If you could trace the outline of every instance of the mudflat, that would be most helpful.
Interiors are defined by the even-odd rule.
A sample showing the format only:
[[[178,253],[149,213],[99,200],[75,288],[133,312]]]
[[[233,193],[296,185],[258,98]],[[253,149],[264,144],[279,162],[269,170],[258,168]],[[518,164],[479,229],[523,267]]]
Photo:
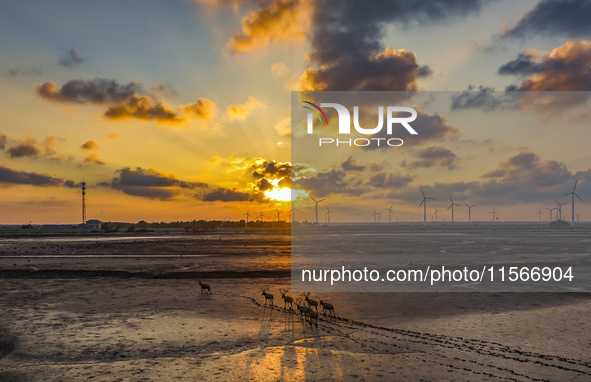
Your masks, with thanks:
[[[312,293],[313,299],[329,301],[335,306],[335,316],[320,314],[317,326],[302,320],[296,309],[285,308],[278,289],[289,288],[290,240],[285,233],[247,235],[226,233],[206,235],[163,235],[147,237],[65,239],[61,238],[7,238],[0,241],[0,381],[154,381],[189,380],[382,381],[386,380],[461,381],[587,381],[591,379],[590,293]],[[261,286],[268,286],[275,299],[272,308],[261,294]],[[211,285],[212,294],[201,294],[199,279]],[[300,293],[287,293],[295,299],[302,297]]]

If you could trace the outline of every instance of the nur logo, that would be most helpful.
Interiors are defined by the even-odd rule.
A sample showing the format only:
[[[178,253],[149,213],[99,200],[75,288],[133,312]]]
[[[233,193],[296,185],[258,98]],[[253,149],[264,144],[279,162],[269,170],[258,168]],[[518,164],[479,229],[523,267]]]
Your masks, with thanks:
[[[311,111],[307,117],[307,134],[313,134],[313,116],[316,115],[321,124],[328,125],[328,120],[325,113],[322,108],[328,107],[333,108],[337,111],[339,120],[339,134],[351,134],[351,116],[349,110],[343,105],[336,103],[321,103],[320,106],[308,101],[301,101],[305,104],[302,107]],[[412,135],[418,134],[409,123],[416,120],[417,116],[416,110],[410,107],[400,106],[388,106],[386,109],[386,131],[387,135],[392,135],[394,124],[400,124]],[[374,128],[362,128],[359,123],[359,106],[353,106],[353,125],[358,133],[366,135],[374,135],[380,132],[384,125],[384,106],[378,106],[378,125]],[[374,141],[380,147],[380,141],[388,139],[386,143],[390,146],[398,146],[402,145],[402,139],[398,138],[358,138],[354,142],[336,139],[336,145],[343,144],[362,146],[369,146]],[[331,138],[320,138],[319,145],[322,146],[322,143],[333,143],[335,140]],[[399,113],[410,113],[409,117],[400,117]],[[400,142],[392,145],[392,141]]]

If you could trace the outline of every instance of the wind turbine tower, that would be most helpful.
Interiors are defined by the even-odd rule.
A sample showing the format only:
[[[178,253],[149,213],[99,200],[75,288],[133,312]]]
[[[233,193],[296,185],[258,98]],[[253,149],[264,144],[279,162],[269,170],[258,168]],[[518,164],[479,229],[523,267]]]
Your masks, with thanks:
[[[246,217],[246,224],[248,225],[250,214],[249,215],[249,211],[248,209],[246,214],[244,214]]]
[[[326,199],[317,200],[310,196],[310,197],[315,203],[315,210],[316,224],[318,224],[318,203]]]
[[[387,222],[391,223],[391,218],[393,213],[392,209],[393,207],[393,203],[392,206],[389,208],[384,210],[387,211],[388,211],[389,221]]]
[[[471,206],[465,203],[465,204],[469,209],[469,224],[471,224],[471,208],[477,205],[478,204],[471,205]]]
[[[549,210],[550,214],[550,222],[554,221],[553,220],[552,217],[552,211],[556,209],[557,208],[551,208],[553,209],[547,208],[545,209]]]
[[[331,212],[327,206],[327,211],[325,215],[327,220],[327,223],[330,223],[330,214],[334,212],[332,210]]]
[[[460,204],[454,203],[452,198],[450,194],[450,199],[451,203],[447,210],[449,210],[451,207],[452,213],[452,224],[454,221],[454,206],[461,206]]]
[[[495,216],[499,214],[497,213],[496,212],[496,206],[495,208],[494,206],[493,211],[489,212],[492,214],[492,220],[494,223],[495,219]]]
[[[290,219],[293,221],[295,221],[295,211],[301,212],[296,208],[295,209],[295,205],[296,204],[292,203],[292,210],[291,208],[289,212],[290,214]]]
[[[584,203],[582,199],[576,193],[576,187],[578,182],[578,178],[575,182],[573,189],[573,191],[569,193],[562,195],[564,196],[568,195],[572,195],[572,225],[574,225],[575,221],[575,209],[574,211],[575,196],[582,202]]]
[[[438,222],[438,212],[442,211],[440,209],[439,211],[435,205],[434,207],[435,211],[433,215],[435,216],[435,222]]]
[[[541,208],[539,208],[539,212],[537,214],[539,217],[539,222],[541,222],[541,215],[545,214],[541,211]]]
[[[424,192],[421,187],[420,189],[424,199],[422,201],[418,206],[419,208],[422,204],[424,207],[424,224],[425,226],[427,222],[426,219],[426,213],[427,205],[426,201],[430,199],[433,200],[436,198],[426,197]]]

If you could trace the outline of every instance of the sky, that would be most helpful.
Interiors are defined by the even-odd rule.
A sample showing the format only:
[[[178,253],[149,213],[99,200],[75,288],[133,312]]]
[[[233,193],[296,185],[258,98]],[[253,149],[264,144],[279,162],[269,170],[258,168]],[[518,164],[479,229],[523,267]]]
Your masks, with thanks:
[[[335,209],[334,220],[372,221],[371,210],[394,206],[395,219],[415,221],[422,217],[420,187],[444,201],[453,193],[461,203],[480,204],[476,219],[489,220],[489,211],[496,207],[501,220],[535,220],[537,210],[555,206],[554,199],[570,191],[578,178],[577,192],[585,202],[591,195],[588,93],[591,89],[591,1],[414,0],[406,1],[267,0],[183,0],[175,1],[30,2],[4,1],[0,15],[0,223],[80,223],[80,181],[88,183],[88,217],[108,221],[168,221],[202,219],[241,219],[246,212],[273,216],[275,209],[289,211],[291,184],[297,193],[298,220],[313,220],[313,205],[307,195],[328,197],[322,208]],[[302,167],[293,166],[292,91],[408,91],[405,102],[421,106],[420,119],[426,123],[420,140],[397,151],[339,153],[320,160],[311,156]],[[580,204],[580,220],[591,220],[591,208]],[[547,97],[526,97],[534,92],[550,92]],[[313,167],[316,172],[295,171]],[[438,217],[450,219],[448,211]]]

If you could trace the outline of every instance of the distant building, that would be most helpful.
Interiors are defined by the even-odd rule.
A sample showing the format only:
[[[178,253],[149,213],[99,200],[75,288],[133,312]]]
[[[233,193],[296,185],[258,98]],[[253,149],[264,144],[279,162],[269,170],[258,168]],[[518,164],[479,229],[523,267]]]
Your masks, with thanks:
[[[82,224],[78,226],[81,227],[79,228],[100,230],[102,222],[100,220],[94,219],[89,219],[91,220],[87,220],[85,224]]]
[[[70,224],[45,224],[47,225],[42,225],[42,229],[56,230],[71,229],[72,229],[72,225]]]

